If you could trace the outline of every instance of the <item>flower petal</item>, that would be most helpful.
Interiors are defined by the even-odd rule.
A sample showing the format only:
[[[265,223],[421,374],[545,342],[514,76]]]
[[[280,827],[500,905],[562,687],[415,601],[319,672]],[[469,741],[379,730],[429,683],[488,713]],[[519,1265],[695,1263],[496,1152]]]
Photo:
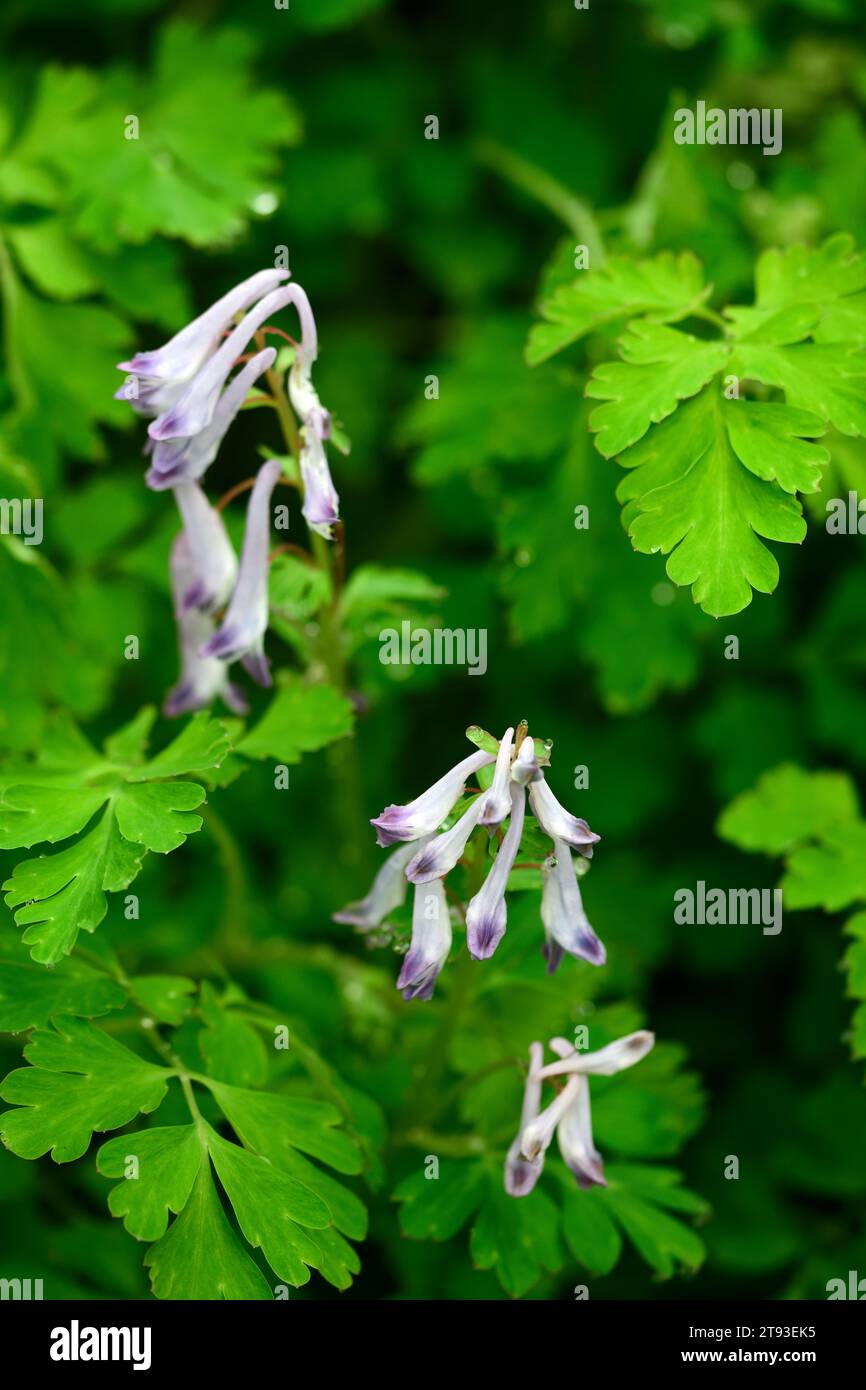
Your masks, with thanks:
[[[519,848],[523,828],[526,797],[524,789],[516,784],[511,784],[511,816],[508,830],[499,848],[492,866],[483,885],[470,902],[466,912],[467,944],[471,955],[477,959],[487,959],[493,954],[506,930],[507,916],[505,893],[509,876]]]
[[[452,928],[443,883],[437,879],[431,883],[416,887],[413,906],[412,936],[409,950],[404,958],[397,985],[406,1000],[416,999],[427,1000],[432,997],[438,975],[446,961],[452,944]]]
[[[468,778],[479,769],[495,761],[493,755],[478,750],[462,760],[417,798],[404,805],[390,805],[370,823],[377,829],[377,841],[383,847],[399,841],[415,840],[436,830],[446,818],[463,791]]]
[[[591,831],[586,821],[574,816],[563,808],[551,790],[542,774],[538,779],[530,783],[529,790],[531,809],[542,830],[552,839],[564,841],[587,858],[592,857],[592,846],[600,840],[600,836]]]

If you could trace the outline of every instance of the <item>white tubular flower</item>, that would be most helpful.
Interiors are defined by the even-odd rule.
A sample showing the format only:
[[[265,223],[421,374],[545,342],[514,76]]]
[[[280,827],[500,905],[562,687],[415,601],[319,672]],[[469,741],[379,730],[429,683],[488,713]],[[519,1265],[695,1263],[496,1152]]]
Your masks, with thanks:
[[[416,886],[413,907],[412,937],[409,950],[404,958],[397,985],[406,1000],[428,1000],[432,997],[438,975],[448,956],[452,942],[452,928],[443,882],[437,879],[428,884]]]
[[[543,1073],[543,1079],[577,1073],[610,1076],[629,1068],[643,1059],[654,1046],[655,1036],[651,1031],[638,1030],[595,1052],[580,1052],[573,1049],[563,1060],[545,1067]]]
[[[408,804],[387,806],[371,823],[377,829],[377,842],[383,847],[399,841],[416,840],[436,830],[447,817],[464,790],[468,778],[482,767],[494,762],[492,754],[478,751],[465,758],[417,798]]]
[[[200,647],[213,631],[213,620],[200,611],[185,604],[185,597],[194,581],[195,571],[190,555],[187,532],[183,531],[176,537],[172,547],[170,564],[181,668],[179,680],[166,697],[162,710],[168,718],[208,707],[218,696],[235,714],[246,714],[247,706],[243,693],[231,680],[228,665],[215,658],[202,658],[199,654]]]
[[[512,764],[511,771],[511,778],[521,786],[526,786],[531,782],[538,780],[542,775],[537,761],[534,740],[527,735],[523,740]]]
[[[579,1187],[584,1190],[597,1186],[607,1186],[601,1156],[594,1147],[592,1130],[589,1085],[585,1076],[579,1075],[568,1082],[566,1092],[576,1079],[577,1092],[563,1115],[557,1129],[557,1140],[562,1157],[575,1176]]]
[[[493,779],[490,788],[482,794],[479,823],[489,827],[494,828],[502,823],[511,812],[510,775],[514,728],[508,728],[499,745]]]
[[[529,785],[529,797],[532,811],[542,830],[553,840],[562,840],[587,858],[592,857],[592,846],[600,840],[600,836],[592,832],[586,821],[571,814],[560,804],[542,775]]]
[[[348,905],[331,916],[334,922],[354,926],[362,930],[369,930],[379,926],[386,916],[404,903],[409,888],[405,872],[408,861],[416,852],[416,844],[401,844],[393,853],[388,856],[376,875],[369,892],[363,899]]]
[[[530,1062],[526,1080],[519,1131],[506,1155],[504,1181],[506,1190],[511,1196],[520,1197],[528,1195],[534,1187],[543,1168],[544,1160],[543,1150],[532,1160],[524,1157],[521,1148],[522,1135],[525,1128],[539,1115],[542,1086],[540,1073],[543,1062],[543,1045],[539,1042],[532,1042],[529,1051]]]
[[[119,369],[131,375],[136,389],[131,390],[126,384],[118,390],[115,397],[129,400],[138,413],[145,416],[156,415],[169,409],[181,396],[187,384],[216,350],[222,334],[235,315],[270,293],[290,275],[286,269],[269,269],[257,273],[237,285],[202,314],[188,324],[159,349],[137,353],[128,361],[118,364]]]
[[[548,1044],[561,1060],[544,1067],[541,1044],[533,1044],[532,1063],[525,1096],[520,1131],[506,1158],[505,1187],[511,1196],[523,1196],[533,1187],[543,1164],[545,1153],[556,1133],[561,1155],[582,1189],[606,1185],[601,1157],[594,1145],[591,1119],[589,1075],[611,1075],[640,1061],[653,1046],[655,1039],[651,1032],[640,1030],[592,1053],[580,1053],[565,1038],[555,1037]],[[542,1082],[562,1077],[566,1083],[547,1108],[539,1112]],[[522,1170],[518,1165],[522,1158],[528,1166]]]
[[[407,879],[416,884],[422,884],[447,875],[456,865],[464,852],[467,840],[478,823],[483,804],[483,796],[477,796],[451,829],[442,834],[429,837],[407,865],[405,872]]]
[[[548,973],[554,973],[561,961],[564,951],[595,965],[603,965],[607,959],[605,949],[586,917],[570,851],[564,841],[554,839],[554,856],[544,861],[541,915],[546,937],[545,953],[548,963]]]
[[[183,522],[193,576],[183,600],[184,608],[196,608],[206,613],[211,613],[223,606],[232,592],[238,572],[237,559],[220,514],[210,503],[197,483],[191,481],[181,483],[173,490]]]
[[[263,686],[271,685],[269,664],[264,652],[264,638],[268,622],[268,543],[270,532],[270,508],[271,496],[282,471],[279,461],[270,459],[260,468],[250,496],[238,580],[221,626],[202,648],[201,656],[215,656],[225,661],[240,660],[253,679]]]
[[[466,914],[467,944],[471,955],[477,959],[487,959],[493,954],[506,930],[507,914],[505,895],[508,879],[518,851],[523,829],[526,796],[524,788],[511,784],[511,816],[508,830],[500,846],[493,864],[482,887],[469,903]]]

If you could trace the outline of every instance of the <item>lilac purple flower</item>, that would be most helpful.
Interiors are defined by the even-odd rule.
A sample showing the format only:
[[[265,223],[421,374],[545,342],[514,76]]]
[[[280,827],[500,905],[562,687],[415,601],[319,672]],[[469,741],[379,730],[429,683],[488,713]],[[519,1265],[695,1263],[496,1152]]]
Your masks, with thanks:
[[[568,842],[558,836],[543,865],[517,865],[524,825],[528,787],[531,802],[544,777],[540,766],[549,762],[549,746],[530,739],[524,722],[516,731],[510,727],[499,741],[472,729],[472,741],[483,741],[483,746],[459,762],[421,794],[405,805],[390,805],[372,821],[380,847],[401,843],[409,847],[408,854],[388,860],[387,895],[381,891],[379,875],[367,897],[336,914],[335,920],[365,927],[375,905],[377,925],[391,908],[381,906],[390,896],[399,901],[393,879],[398,872],[419,888],[442,880],[462,862],[484,866],[488,853],[486,842],[476,832],[499,836],[500,843],[465,911],[468,950],[475,959],[487,959],[494,953],[507,927],[507,887],[514,867],[542,868],[544,886],[541,911],[549,970],[555,969],[566,952],[598,966],[605,961],[605,950],[585,916]],[[588,854],[599,838],[584,821],[569,815],[550,793],[538,802],[547,822],[539,827],[548,834],[551,824],[564,831]],[[469,779],[483,773],[492,764],[496,764],[481,786],[462,801]]]
[[[204,657],[217,657],[226,663],[239,659],[252,677],[262,686],[271,685],[270,667],[264,652],[264,637],[268,623],[268,552],[271,496],[282,471],[279,460],[269,460],[259,470],[249,501],[238,579],[222,624],[202,647],[200,654]]]
[[[593,1075],[611,1075],[638,1063],[653,1047],[656,1037],[650,1032],[641,1029],[596,1052],[579,1053],[567,1039],[553,1038],[549,1045],[561,1060],[547,1066],[543,1066],[543,1050],[539,1042],[530,1046],[530,1067],[518,1133],[506,1156],[504,1182],[507,1193],[516,1197],[525,1196],[535,1184],[543,1166],[546,1153],[555,1133],[562,1156],[582,1189],[606,1185],[601,1157],[593,1142],[588,1076]],[[540,1109],[541,1083],[564,1078],[565,1083],[545,1109]]]
[[[127,399],[141,415],[155,416],[171,408],[182,395],[187,383],[195,376],[215,350],[223,333],[235,315],[274,290],[289,274],[287,270],[269,269],[257,273],[237,285],[202,314],[188,324],[158,350],[137,353],[128,361],[118,364],[120,370],[129,373],[134,381],[134,391],[125,383],[116,394],[117,398]]]
[[[452,927],[442,879],[435,879],[431,883],[415,886],[411,941],[397,981],[397,987],[402,990],[404,999],[429,1000],[432,996],[438,975],[448,956],[452,942]]]
[[[179,680],[166,697],[163,708],[165,715],[170,717],[208,707],[217,696],[236,714],[246,714],[247,705],[242,691],[230,680],[229,667],[217,658],[201,658],[200,648],[213,631],[212,619],[186,603],[186,597],[195,578],[195,570],[189,550],[188,535],[182,531],[176,537],[172,547],[170,565],[179,648],[181,671]]]
[[[173,490],[183,522],[192,575],[192,579],[182,600],[184,608],[196,608],[208,613],[214,612],[226,603],[233,590],[238,571],[237,559],[220,514],[210,503],[197,483],[190,480],[179,485]]]

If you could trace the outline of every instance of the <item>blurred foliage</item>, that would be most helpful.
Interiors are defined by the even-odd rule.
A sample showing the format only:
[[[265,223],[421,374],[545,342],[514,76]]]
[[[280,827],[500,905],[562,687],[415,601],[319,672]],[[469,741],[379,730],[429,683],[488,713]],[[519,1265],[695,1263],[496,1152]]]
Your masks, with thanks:
[[[828,534],[826,499],[866,490],[866,446],[803,396],[783,403],[767,370],[759,402],[821,418],[780,423],[830,456],[773,559],[782,573],[719,623],[672,583],[659,556],[634,554],[614,495],[619,469],[593,446],[584,388],[617,369],[622,335],[693,334],[687,354],[707,349],[719,327],[692,311],[759,305],[766,252],[803,266],[820,315],[834,298],[814,266],[839,233],[865,248],[866,49],[858,0],[619,0],[580,11],[554,0],[476,8],[449,1],[426,12],[397,0],[292,0],[291,6],[162,6],[154,0],[47,0],[38,13],[13,0],[2,13],[4,85],[0,117],[0,495],[46,499],[43,546],[0,535],[0,731],[4,877],[11,908],[0,929],[0,1000],[7,1149],[0,1148],[0,1277],[44,1276],[48,1298],[149,1297],[178,1295],[202,1241],[219,1250],[223,1281],[198,1286],[199,1297],[268,1296],[275,1275],[307,1296],[404,1299],[567,1298],[587,1282],[593,1298],[823,1297],[826,1279],[866,1266],[866,1109],[857,1060],[866,1055],[864,828],[857,795],[866,766],[862,536]],[[111,824],[127,870],[98,862],[76,837],[94,813],[91,758],[111,764],[111,811],[142,796],[146,715],[176,677],[166,559],[176,519],[142,483],[141,435],[118,400],[115,364],[135,344],[151,347],[284,246],[316,309],[322,343],[317,382],[353,441],[337,468],[350,566],[340,614],[347,687],[308,677],[323,582],[286,554],[272,568],[270,650],[283,669],[275,696],[257,696],[248,730],[223,720],[219,753],[162,765],[160,813]],[[542,973],[537,893],[513,894],[508,933],[493,962],[450,961],[431,1004],[404,1004],[393,987],[409,919],[397,912],[370,949],[330,914],[365,891],[378,863],[366,820],[388,802],[409,800],[458,758],[467,724],[498,730],[524,716],[554,742],[552,785],[603,837],[583,898],[611,962],[602,973],[568,960],[552,980]],[[516,1130],[527,1045],[585,1023],[602,1042],[646,1022],[660,1042],[635,1073],[593,1083],[594,1122],[611,1186],[585,1195],[555,1159],[531,1198],[512,1202],[501,1189],[501,1159]],[[684,884],[772,888],[784,857],[785,930],[675,925],[672,894]],[[380,664],[377,634],[402,622],[489,630],[487,674]],[[674,144],[672,111],[695,102],[783,109],[784,151]],[[243,413],[211,472],[218,493],[254,471],[267,411]],[[130,1204],[120,1183],[133,1120],[141,1153],[157,1154],[159,1181]],[[200,1079],[196,1130],[154,1037]],[[57,933],[97,927],[70,956],[51,948]],[[189,733],[158,721],[156,759]],[[295,1234],[276,1248],[269,1217],[277,1205]],[[84,1099],[73,1125],[62,1109],[71,1076]],[[574,273],[575,246],[589,247],[592,282]],[[846,317],[846,351],[857,360],[863,336]],[[47,928],[38,899],[66,900]],[[273,762],[291,765],[288,789],[275,786]],[[637,288],[622,267],[656,267]],[[119,889],[135,873],[136,911]]]

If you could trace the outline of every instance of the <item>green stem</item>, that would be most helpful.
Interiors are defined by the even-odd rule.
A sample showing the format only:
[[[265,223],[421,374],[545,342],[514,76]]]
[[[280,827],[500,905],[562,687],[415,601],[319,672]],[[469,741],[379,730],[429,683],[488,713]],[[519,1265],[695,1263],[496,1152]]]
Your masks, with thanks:
[[[221,957],[225,955],[231,957],[239,943],[246,943],[246,877],[242,853],[234,836],[220,816],[207,804],[202,811],[204,820],[217,844],[220,860],[226,880],[226,900],[223,915],[211,948]]]
[[[368,853],[361,778],[356,741],[350,736],[330,745],[325,756],[338,789],[334,806],[339,857],[348,867],[364,863]],[[339,577],[333,546],[315,531],[311,531],[311,548],[318,566],[330,577],[331,597],[319,614],[320,626],[318,652],[329,679],[343,694],[347,689],[347,672],[341,637],[339,610]],[[267,374],[286,446],[295,459],[300,453],[300,440],[296,422],[282,382],[272,370]]]
[[[604,263],[606,256],[602,235],[591,207],[573,194],[553,176],[533,163],[489,138],[480,138],[473,143],[474,152],[478,160],[532,197],[561,220],[565,225],[589,251],[589,261],[593,268],[598,268]]]

